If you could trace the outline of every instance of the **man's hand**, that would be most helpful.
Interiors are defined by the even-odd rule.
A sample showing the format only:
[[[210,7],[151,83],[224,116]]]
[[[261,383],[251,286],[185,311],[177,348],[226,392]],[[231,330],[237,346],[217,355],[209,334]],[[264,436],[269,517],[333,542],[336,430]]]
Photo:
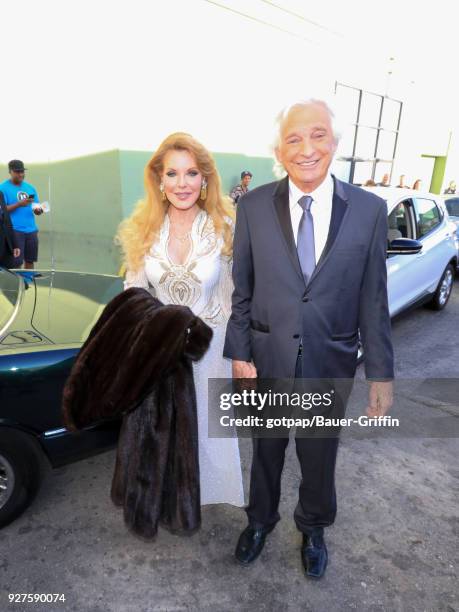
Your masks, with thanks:
[[[20,201],[17,203],[19,207],[25,207],[29,205],[33,202],[33,196],[32,198],[28,198]]]
[[[33,210],[34,214],[38,216],[44,213],[42,206],[36,206],[38,207],[34,207]]]
[[[389,382],[370,382],[369,397],[369,405],[366,412],[369,417],[373,417],[384,416],[392,406],[393,402],[393,384],[390,380]]]
[[[257,371],[253,363],[244,361],[232,360],[232,366],[233,378],[257,378]]]
[[[14,258],[18,258],[19,257],[21,252],[19,248],[14,248],[13,251],[13,256]]]

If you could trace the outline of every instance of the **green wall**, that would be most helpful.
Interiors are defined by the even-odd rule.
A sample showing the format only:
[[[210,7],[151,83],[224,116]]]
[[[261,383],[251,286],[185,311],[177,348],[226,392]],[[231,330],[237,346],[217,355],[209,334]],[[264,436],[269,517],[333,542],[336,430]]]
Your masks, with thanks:
[[[36,187],[41,201],[49,200],[52,211],[37,218],[40,242],[38,268],[51,268],[53,257],[55,269],[60,269],[113,274],[118,272],[120,265],[119,253],[113,239],[120,221],[130,214],[135,204],[143,195],[143,169],[151,156],[149,152],[115,150],[47,164],[27,164],[26,180]],[[223,188],[226,193],[238,182],[241,170],[249,170],[253,173],[252,188],[275,179],[272,172],[272,158],[252,157],[237,154],[215,153],[214,157],[222,179]],[[0,177],[8,178],[7,166],[0,164]]]
[[[123,218],[127,216],[131,213],[136,202],[144,196],[143,176],[144,168],[151,156],[149,152],[133,151],[120,151],[120,167],[121,193],[121,203]]]
[[[272,170],[274,161],[270,158],[258,157],[250,157],[238,154],[215,153],[214,157],[222,179],[223,189],[227,194],[240,180],[240,173],[244,170],[249,170],[253,175],[251,183],[251,189],[268,182],[275,180]]]
[[[238,154],[214,153],[213,155],[222,180],[223,192],[228,193],[240,180],[240,174],[242,170],[250,170],[253,175],[251,189],[265,183],[275,180],[272,170],[273,162],[272,158],[250,157]],[[144,168],[151,156],[151,153],[135,151],[120,151],[120,169],[122,197],[122,209],[125,216],[129,215],[137,201],[142,197],[144,192],[143,181],[143,174]]]

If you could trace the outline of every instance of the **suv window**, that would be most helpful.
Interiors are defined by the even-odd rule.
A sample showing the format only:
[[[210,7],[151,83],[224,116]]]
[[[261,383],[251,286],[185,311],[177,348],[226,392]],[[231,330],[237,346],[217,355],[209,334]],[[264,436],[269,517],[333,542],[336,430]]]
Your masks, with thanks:
[[[444,201],[449,214],[453,216],[459,217],[459,198],[451,198]]]
[[[425,235],[440,224],[442,219],[442,215],[434,200],[420,198],[416,198],[416,208],[419,238],[423,237]]]
[[[409,201],[405,201],[398,204],[390,214],[388,217],[388,241],[390,242],[395,239],[400,238],[413,238],[413,233],[411,227],[411,219],[410,210],[411,206]]]

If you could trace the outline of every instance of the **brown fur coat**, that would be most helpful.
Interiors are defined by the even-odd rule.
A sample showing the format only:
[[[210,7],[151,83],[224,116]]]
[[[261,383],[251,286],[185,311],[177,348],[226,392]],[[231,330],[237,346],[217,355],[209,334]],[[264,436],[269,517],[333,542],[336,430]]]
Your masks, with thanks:
[[[117,296],[107,305],[78,355],[64,389],[63,400],[64,426],[74,431],[106,419],[123,416],[111,491],[112,501],[123,508],[126,525],[137,534],[147,538],[155,537],[159,521],[173,532],[192,532],[200,526],[200,495],[196,399],[191,361],[200,359],[209,347],[212,330],[185,306],[163,305],[145,289],[131,288]]]

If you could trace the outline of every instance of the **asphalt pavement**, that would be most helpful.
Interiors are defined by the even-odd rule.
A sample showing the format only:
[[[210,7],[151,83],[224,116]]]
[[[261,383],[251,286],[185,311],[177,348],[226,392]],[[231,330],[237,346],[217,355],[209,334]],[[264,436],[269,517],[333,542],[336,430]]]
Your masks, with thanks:
[[[262,555],[250,568],[236,565],[232,554],[239,534],[246,524],[244,510],[224,505],[203,507],[203,528],[192,537],[178,537],[161,530],[155,542],[142,541],[126,531],[120,510],[111,505],[109,493],[115,453],[111,452],[51,472],[31,507],[17,521],[0,531],[0,611],[42,610],[87,612],[182,611],[269,611],[340,612],[351,610],[362,612],[459,612],[458,565],[458,456],[457,421],[459,402],[450,389],[443,398],[441,382],[426,387],[423,379],[459,377],[459,280],[445,311],[437,313],[421,307],[392,323],[399,391],[397,410],[419,425],[412,435],[343,435],[338,456],[337,475],[338,516],[335,525],[325,533],[331,559],[324,579],[315,583],[304,578],[300,557],[301,536],[294,526],[292,515],[296,502],[300,474],[293,443],[289,445],[282,484],[281,521],[268,539]],[[66,603],[8,603],[8,593],[64,594]],[[365,409],[365,385],[362,367],[358,368],[357,398],[349,407],[350,414],[360,415]],[[240,440],[246,484],[250,462],[250,441]]]

